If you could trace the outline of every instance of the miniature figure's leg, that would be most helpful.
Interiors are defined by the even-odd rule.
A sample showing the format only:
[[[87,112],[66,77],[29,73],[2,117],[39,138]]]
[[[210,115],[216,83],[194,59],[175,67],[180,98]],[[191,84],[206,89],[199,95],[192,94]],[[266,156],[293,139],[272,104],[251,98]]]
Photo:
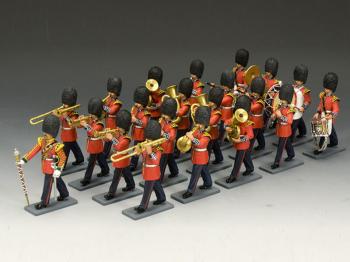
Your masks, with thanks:
[[[224,142],[225,136],[226,131],[224,125],[224,121],[220,121],[219,126],[219,136],[218,141],[219,139],[219,145],[220,145]]]
[[[76,161],[76,163],[80,163],[84,162],[84,156],[77,141],[73,141],[75,142],[71,142],[71,149],[75,157]]]
[[[204,165],[201,171],[201,176],[203,180],[203,185],[206,187],[211,187],[212,185],[212,180],[210,174],[209,175],[208,165]]]
[[[215,161],[218,162],[222,162],[223,160],[223,156],[220,146],[219,139],[215,139],[217,140],[213,140],[213,143],[212,148],[214,152],[215,157]]]
[[[263,129],[263,133],[264,133],[266,129],[270,118],[269,110],[267,107],[264,111],[263,116],[264,125]]]
[[[142,208],[147,209],[149,203],[150,197],[152,193],[154,187],[155,181],[145,181],[144,188],[143,196],[141,202],[139,206]]]
[[[101,170],[101,174],[105,175],[109,173],[110,170],[104,154],[105,153],[100,153],[98,154],[97,155],[97,160],[100,166]]]
[[[334,125],[332,125],[332,130],[330,135],[329,138],[330,139],[329,146],[334,146],[338,145],[338,140],[336,131],[334,127]]]
[[[295,156],[294,148],[292,144],[292,140],[291,137],[288,137],[286,141],[285,147],[287,154],[288,158],[294,158]]]
[[[86,181],[90,181],[91,179],[92,174],[96,163],[97,158],[97,154],[90,154],[87,168],[85,173],[84,178],[83,180]]]
[[[234,163],[233,168],[230,175],[231,178],[237,178],[239,174],[241,166],[243,162],[245,155],[245,150],[237,150],[236,153],[235,159]]]
[[[249,151],[251,152],[253,149],[255,142],[257,138],[258,132],[260,130],[256,129],[253,129],[254,137],[250,140],[250,144]]]
[[[247,152],[245,152],[243,161],[246,169],[247,170],[245,171],[250,173],[254,171],[254,167],[253,162],[251,158],[251,153],[249,149],[247,150],[245,151]]]
[[[69,142],[64,142],[63,145],[64,143],[64,147],[63,149],[66,157],[66,161],[64,166],[66,166],[66,165],[68,161],[69,156],[71,149],[71,143]]]
[[[122,173],[124,177],[126,183],[126,187],[132,189],[130,188],[135,188],[135,184],[134,179],[131,173],[129,165],[128,167],[123,168]]]
[[[303,118],[302,116],[299,120],[298,127],[299,135],[297,136],[301,137],[306,135],[307,131],[307,130],[304,119]]]
[[[53,178],[52,175],[48,174],[44,174],[44,183],[43,190],[42,194],[41,199],[42,204],[46,206],[49,204],[52,187],[53,182]]]
[[[201,172],[204,166],[205,165],[198,165],[194,164],[192,170],[192,172],[189,185],[187,191],[191,193],[194,193],[195,190],[198,182],[199,177],[201,176]]]
[[[264,132],[263,128],[259,128],[254,130],[257,130],[256,133],[255,137],[258,143],[258,146],[261,148],[265,148],[265,141]]]
[[[139,156],[140,155],[135,155],[131,157],[131,162],[130,166],[131,170],[132,171],[136,170],[138,164]],[[134,141],[134,146],[141,142],[142,141]]]
[[[288,138],[286,137],[279,137],[279,139],[277,149],[276,156],[274,162],[275,164],[279,165],[283,152],[284,148],[285,148],[286,144]]]
[[[112,141],[106,141],[104,144],[104,148],[103,152],[106,159],[107,159],[110,153],[112,145]]]
[[[122,170],[124,169],[119,168],[115,168],[113,177],[112,182],[109,189],[108,193],[114,195],[117,190],[118,185],[122,175]]]
[[[292,128],[292,133],[290,137],[292,142],[296,141],[295,140],[295,137],[298,127],[300,119],[297,119],[293,120],[291,128]]]
[[[59,190],[60,196],[61,198],[65,198],[69,196],[69,193],[65,183],[62,178],[63,177],[60,177],[56,179],[57,186],[58,192]]]
[[[154,184],[153,189],[156,195],[158,201],[161,202],[165,201],[166,200],[166,196],[163,189],[161,184],[159,180],[156,180]]]
[[[209,160],[210,162],[211,155],[213,148],[213,140],[210,140],[207,146],[208,156],[209,156]]]
[[[160,181],[163,182],[164,176],[164,175],[166,168],[168,160],[168,154],[163,154],[161,155],[160,164],[160,170],[161,172]]]
[[[174,154],[168,154],[168,159],[167,161],[171,176],[174,177],[178,175],[179,171],[177,164],[174,157]]]

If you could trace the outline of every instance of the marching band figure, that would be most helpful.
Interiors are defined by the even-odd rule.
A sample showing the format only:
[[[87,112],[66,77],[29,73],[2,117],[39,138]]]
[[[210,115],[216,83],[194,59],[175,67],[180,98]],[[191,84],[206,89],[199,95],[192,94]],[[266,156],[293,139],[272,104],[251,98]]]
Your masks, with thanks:
[[[226,180],[227,183],[232,183],[238,179],[238,177],[242,163],[243,162],[245,166],[246,170],[243,172],[243,176],[247,176],[251,174],[254,170],[254,166],[251,157],[250,146],[250,142],[254,137],[253,127],[252,126],[253,122],[247,120],[245,121],[232,118],[225,123],[228,136],[233,131],[234,125],[238,125],[239,131],[239,137],[230,137],[236,150],[236,154],[234,163],[233,168],[230,175]],[[237,110],[244,109],[248,115],[251,107],[251,102],[249,97],[245,95],[242,95],[237,98],[234,110],[235,113]],[[244,118],[244,116],[241,117]]]
[[[70,121],[78,118],[79,116],[77,112],[72,109],[72,110],[64,113],[58,116],[60,120],[61,124],[61,133],[60,137],[64,145],[64,152],[66,156],[66,161],[65,166],[66,164],[71,150],[72,151],[76,160],[71,165],[79,165],[84,162],[84,157],[82,152],[77,141],[77,134],[76,127],[71,126],[69,123]],[[62,100],[63,108],[71,107],[76,105],[77,97],[77,93],[76,89],[72,88],[67,88],[63,90],[62,96]]]
[[[149,103],[150,98],[150,94],[147,88],[143,86],[140,86],[135,89],[133,98],[135,103],[131,110],[132,120],[132,138],[134,142],[134,146],[141,142],[145,141],[144,130],[150,118],[150,114],[146,108]],[[140,156],[136,155],[131,158],[130,170],[135,171],[137,167],[139,157]]]
[[[191,125],[190,118],[190,109],[191,103],[190,105],[189,99],[191,96],[193,88],[193,81],[189,78],[183,78],[180,82],[178,88],[180,108],[179,108],[177,113],[176,114],[177,117],[180,117],[180,121],[178,124],[176,140],[181,137],[185,135],[190,129]],[[174,152],[175,158],[179,158],[180,152],[175,146]]]
[[[334,125],[337,117],[340,111],[339,103],[340,99],[334,95],[337,88],[338,82],[338,77],[336,73],[330,72],[324,76],[323,83],[324,91],[320,93],[319,98],[320,96],[320,102],[317,108],[317,113],[312,117],[315,119],[320,119],[324,121],[328,121],[328,132],[330,141],[329,142],[328,147],[333,147],[338,145],[338,140],[336,132]],[[323,136],[320,140],[320,148],[321,148],[325,140]],[[315,150],[313,153],[317,155],[323,152],[320,150]]]
[[[212,87],[209,92],[209,96],[208,98],[209,102],[209,106],[211,109],[211,114],[209,124],[209,129],[210,127],[209,133],[211,137],[211,139],[208,145],[208,152],[209,158],[210,160],[211,152],[213,151],[215,156],[215,160],[211,163],[215,164],[219,164],[223,161],[223,157],[220,146],[219,137],[219,124],[221,120],[221,115],[222,115],[220,106],[222,102],[224,96],[224,92],[223,88],[219,87]]]
[[[192,104],[197,102],[196,97],[202,94],[203,93],[204,85],[200,80],[202,76],[204,69],[204,64],[202,60],[196,59],[197,60],[193,60],[190,65],[190,78],[191,78],[193,82],[193,86],[192,95],[190,99],[190,103]]]
[[[308,68],[304,65],[297,65],[294,70],[294,86],[293,84],[294,90],[294,107],[295,111],[293,119],[292,130],[292,142],[294,141],[297,129],[299,133],[296,138],[300,138],[306,135],[306,131],[307,132],[305,123],[303,119],[303,114],[311,102],[310,90],[303,85],[306,83],[308,75]]]
[[[64,144],[58,143],[55,139],[59,131],[60,125],[60,121],[58,117],[54,115],[47,115],[44,120],[42,127],[42,131],[44,135],[38,138],[37,143],[22,159],[19,164],[23,165],[33,158],[37,153],[41,152],[41,161],[42,171],[44,175],[44,183],[43,190],[41,198],[41,202],[35,205],[35,208],[39,210],[39,209],[46,208],[49,204],[52,187],[55,179],[56,179],[57,188],[60,194],[57,198],[57,201],[63,201],[70,195],[65,184],[60,175],[66,161],[66,157],[64,151]]]
[[[204,183],[199,188],[203,190],[208,189],[212,187],[212,180],[208,168],[209,155],[208,154],[207,148],[210,141],[210,134],[206,132],[206,128],[209,126],[210,116],[210,108],[207,106],[200,106],[195,110],[194,122],[195,126],[191,132],[186,133],[186,137],[192,142],[192,164],[193,164],[191,177],[189,185],[187,191],[181,196],[185,199],[191,197],[195,191],[198,181],[199,177],[201,176]]]
[[[259,145],[253,149],[258,150],[262,150],[265,148],[264,125],[264,121],[263,116],[265,103],[263,99],[263,96],[265,88],[265,82],[262,77],[258,76],[253,79],[251,83],[251,112],[249,118],[254,124],[253,127],[254,137],[250,143],[250,151],[251,153],[256,139]]]
[[[152,100],[150,104],[147,108],[150,113],[152,119],[158,120],[161,114],[160,109],[162,97],[165,93],[160,87],[162,82],[163,76],[163,72],[161,68],[157,66],[154,66],[148,70],[148,79],[152,79],[156,80],[158,84],[158,88],[155,90],[148,90],[150,91],[150,95]]]
[[[106,128],[115,129],[117,126],[116,119],[116,115],[122,106],[122,103],[118,98],[120,95],[122,87],[122,82],[121,78],[117,77],[118,78],[109,78],[107,82],[107,89],[108,93],[107,97],[103,100],[103,109],[105,113],[105,126]],[[112,142],[110,141],[106,141],[104,145],[104,153],[107,160],[108,157],[112,146]]]
[[[85,173],[84,178],[80,182],[83,187],[90,184],[91,179],[96,162],[97,161],[102,171],[96,175],[99,177],[108,176],[110,171],[105,156],[103,152],[104,145],[103,138],[95,136],[97,132],[104,130],[104,124],[98,119],[101,117],[103,109],[103,103],[101,99],[97,98],[90,98],[88,105],[88,112],[91,116],[86,120],[81,120],[80,123],[87,131],[87,151],[90,155],[89,154],[88,166]]]
[[[292,131],[292,124],[293,120],[294,110],[290,105],[293,99],[294,89],[292,85],[288,84],[284,84],[280,89],[279,94],[279,98],[280,102],[277,108],[275,108],[273,113],[271,117],[272,121],[276,119],[276,133],[277,137],[279,137],[277,150],[275,159],[273,165],[271,165],[271,169],[275,169],[279,167],[281,158],[285,148],[287,153],[287,158],[285,158],[285,161],[291,161],[295,156],[294,150],[291,139]]]
[[[171,98],[165,98],[161,106],[161,117],[159,122],[161,126],[162,132],[162,136],[167,140],[161,144],[163,151],[160,162],[161,176],[160,181],[163,182],[165,171],[168,165],[170,172],[169,179],[178,176],[179,171],[174,156],[174,150],[176,139],[177,128],[177,124],[173,122],[176,117],[177,103],[175,99]]]
[[[160,180],[161,171],[160,170],[160,163],[162,152],[162,147],[159,145],[145,145],[141,148],[135,148],[136,152],[141,153],[143,158],[143,163],[142,174],[144,181],[145,179],[143,196],[139,206],[134,209],[139,213],[144,212],[148,207],[149,201],[153,190],[156,194],[157,200],[152,203],[155,205],[159,205],[166,201],[166,196],[163,190]],[[161,138],[161,127],[159,123],[154,120],[150,120],[145,128],[145,138],[147,142],[151,142],[157,140]]]
[[[235,85],[236,83],[235,93],[240,94],[246,94],[248,86],[246,82],[245,81],[245,72],[244,70],[248,63],[249,59],[249,52],[245,49],[240,49],[236,51],[235,58],[236,66],[232,69],[235,74]]]
[[[111,141],[116,152],[122,151],[128,149],[131,141],[131,137],[128,134],[131,124],[131,113],[126,110],[122,110],[117,113],[116,118],[117,127],[118,131],[114,135],[110,133],[106,135],[106,138]],[[132,175],[130,169],[130,157],[120,161],[113,161],[114,173],[113,179],[108,192],[104,197],[107,200],[114,198],[116,193],[119,182],[122,176],[123,176],[126,183],[126,187],[122,188],[122,192],[133,191],[135,188],[135,183]],[[116,155],[116,159],[128,155],[126,154]]]

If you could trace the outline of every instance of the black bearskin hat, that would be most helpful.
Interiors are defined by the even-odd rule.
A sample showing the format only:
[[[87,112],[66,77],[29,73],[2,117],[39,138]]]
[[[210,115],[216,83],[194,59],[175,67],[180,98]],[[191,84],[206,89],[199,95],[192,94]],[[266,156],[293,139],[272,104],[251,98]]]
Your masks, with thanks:
[[[144,130],[145,138],[146,139],[152,140],[156,140],[160,138],[161,136],[161,127],[159,122],[155,120],[151,119],[148,123]]]
[[[118,127],[123,129],[127,133],[129,131],[131,124],[131,114],[128,110],[124,109],[118,112],[116,116],[116,122]]]
[[[201,124],[205,126],[206,127],[209,125],[211,113],[211,109],[207,106],[199,106],[196,110],[195,112],[194,121],[197,124]]]
[[[187,98],[189,98],[191,96],[193,88],[193,81],[189,78],[184,78],[179,82],[178,92],[183,94]]]
[[[44,118],[42,126],[42,132],[49,134],[53,137],[55,138],[57,135],[59,131],[60,125],[60,121],[58,117],[50,114]]]
[[[97,98],[91,98],[88,103],[88,113],[94,115],[99,118],[100,117],[101,117],[103,109],[103,104],[101,99]]]
[[[246,95],[242,95],[238,97],[235,104],[234,109],[235,110],[239,109],[240,108],[241,108],[248,112],[249,114],[251,107],[251,102],[250,98]]]
[[[272,57],[271,57],[267,59],[266,58],[265,65],[265,72],[267,72],[271,73],[273,77],[276,77],[278,70],[279,63],[277,59]]]
[[[279,98],[280,100],[284,100],[288,102],[289,105],[292,101],[294,93],[294,89],[292,85],[290,84],[283,84],[280,89],[279,94]]]
[[[224,96],[224,90],[220,87],[214,87],[210,89],[208,98],[209,102],[213,102],[218,108],[221,104],[222,100]]]
[[[197,60],[193,60],[190,65],[190,73],[197,76],[199,78],[201,78],[204,70],[204,65],[203,61],[199,60],[201,59],[195,59]]]
[[[260,76],[258,76],[254,78],[251,83],[251,91],[252,93],[256,93],[260,95],[261,97],[264,93],[265,87],[265,80]]]
[[[145,107],[147,106],[149,102],[149,98],[150,94],[147,88],[143,86],[140,86],[136,88],[134,92],[134,98],[133,98],[135,103],[138,103]]]
[[[300,81],[304,83],[306,83],[308,75],[308,67],[302,64],[301,65],[297,65],[294,70],[294,80],[296,81]]]
[[[122,79],[118,77],[112,77],[114,78],[109,78],[107,82],[107,91],[116,94],[118,96],[120,95],[122,86]]]
[[[334,92],[336,91],[338,82],[338,78],[337,74],[333,72],[329,72],[324,76],[323,83],[324,88],[326,88],[332,90]]]
[[[153,66],[153,67],[149,69],[148,74],[148,79],[153,79],[157,81],[159,86],[161,85],[163,77],[163,70],[161,68],[157,66]]]
[[[222,72],[220,80],[220,84],[223,86],[225,86],[231,89],[234,88],[235,74],[232,70],[228,70],[224,72]]]
[[[65,88],[62,93],[62,99],[61,97],[62,103],[63,104],[68,105],[70,107],[76,105],[77,97],[77,93],[76,89],[72,88]]]
[[[160,109],[162,114],[169,116],[172,120],[173,119],[176,117],[177,107],[177,103],[175,99],[174,98],[166,97],[162,103]]]
[[[236,54],[235,55],[235,62],[238,64],[243,65],[241,66],[246,67],[248,63],[249,57],[249,51],[246,51],[248,50],[242,48],[242,49],[237,50]]]

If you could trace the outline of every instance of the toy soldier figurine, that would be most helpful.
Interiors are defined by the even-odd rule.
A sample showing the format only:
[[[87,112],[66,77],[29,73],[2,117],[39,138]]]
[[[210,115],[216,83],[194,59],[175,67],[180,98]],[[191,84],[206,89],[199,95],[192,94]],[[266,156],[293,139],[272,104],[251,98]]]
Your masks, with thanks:
[[[179,171],[174,156],[174,150],[176,139],[177,128],[177,124],[173,122],[176,117],[177,103],[175,99],[171,98],[166,98],[163,102],[161,106],[161,113],[162,115],[159,122],[161,126],[162,132],[162,136],[167,140],[160,146],[164,149],[160,160],[161,176],[160,181],[163,182],[166,166],[168,165],[170,172],[169,179],[178,176]]]
[[[319,98],[320,96],[320,102],[317,108],[317,113],[312,118],[317,119],[322,118],[320,119],[328,122],[327,128],[328,126],[329,142],[328,147],[333,147],[338,145],[338,140],[335,128],[334,126],[336,117],[337,117],[340,111],[339,103],[340,99],[334,95],[337,88],[338,82],[338,77],[336,73],[330,72],[324,76],[323,83],[324,91],[320,93]],[[321,148],[325,140],[323,136],[320,140],[320,148]],[[313,154],[319,154],[323,152],[320,150],[315,150]]]
[[[192,143],[192,172],[190,182],[187,191],[181,196],[185,199],[191,197],[195,191],[198,181],[199,177],[201,176],[204,182],[200,189],[204,190],[212,187],[212,180],[208,168],[209,155],[208,154],[207,148],[210,141],[210,134],[206,132],[206,128],[209,126],[210,116],[210,108],[207,106],[199,106],[195,112],[194,120],[195,124],[194,130],[185,134]]]
[[[263,99],[263,96],[265,88],[265,82],[262,77],[258,76],[253,79],[251,83],[251,92],[250,96],[251,100],[251,112],[249,118],[254,124],[253,127],[254,137],[250,143],[250,152],[251,152],[256,139],[259,145],[253,149],[258,150],[263,150],[265,147],[264,126],[264,122],[263,117],[264,107],[265,103]]]
[[[88,166],[85,173],[84,178],[79,182],[84,186],[90,184],[91,179],[96,162],[97,160],[101,169],[101,173],[97,174],[98,177],[107,176],[109,175],[109,167],[103,152],[103,148],[104,146],[102,137],[96,137],[96,133],[104,129],[104,124],[98,119],[101,117],[103,108],[103,103],[101,99],[97,98],[90,98],[88,105],[88,112],[90,115],[89,119],[80,121],[80,124],[86,129],[87,133],[87,151],[90,155],[89,156]]]
[[[153,66],[148,72],[148,79],[152,79],[156,80],[158,84],[158,88],[154,91],[152,90],[148,90],[150,91],[151,99],[152,99],[151,103],[147,108],[151,115],[152,120],[153,119],[158,120],[161,114],[160,112],[160,108],[162,101],[162,97],[165,93],[160,87],[162,82],[163,76],[163,72],[161,68],[157,66]]]
[[[60,126],[60,121],[58,117],[53,115],[48,115],[43,122],[42,128],[43,136],[38,138],[37,144],[23,157],[19,164],[23,165],[33,158],[37,153],[41,152],[41,161],[42,171],[44,175],[44,185],[40,203],[36,204],[34,208],[39,209],[46,208],[49,204],[52,187],[55,178],[56,180],[57,188],[60,194],[61,195],[57,197],[57,201],[63,201],[70,195],[64,182],[60,176],[66,160],[66,157],[63,150],[64,146],[63,144],[57,142],[55,139],[58,133]]]
[[[236,51],[235,58],[236,66],[232,69],[235,74],[235,85],[236,83],[235,93],[240,94],[246,94],[248,86],[246,82],[245,81],[245,72],[244,70],[248,63],[249,59],[249,52],[245,49],[240,49]]]
[[[144,180],[145,180],[143,197],[141,202],[139,206],[134,209],[139,213],[143,213],[148,207],[149,201],[152,191],[156,193],[157,200],[152,203],[155,205],[159,205],[166,201],[166,197],[161,184],[160,179],[160,163],[162,152],[162,147],[158,145],[145,145],[141,150],[143,158],[143,164],[142,175]],[[145,137],[146,141],[151,142],[161,138],[161,127],[159,123],[154,120],[150,120],[147,125],[145,129]]]
[[[107,82],[107,87],[108,95],[103,101],[103,109],[105,113],[105,126],[106,128],[115,129],[117,125],[116,120],[116,115],[120,109],[122,105],[122,103],[118,98],[120,95],[122,86],[122,82],[121,78],[117,77],[115,78],[109,78]],[[106,158],[108,158],[111,149],[112,143],[111,141],[106,141],[104,145],[104,153]]]
[[[222,115],[220,106],[222,102],[224,96],[224,92],[223,88],[219,87],[214,87],[210,89],[209,94],[208,101],[209,99],[209,106],[211,109],[211,114],[209,123],[210,129],[209,133],[211,137],[211,139],[208,145],[208,150],[209,160],[210,158],[211,152],[213,151],[215,156],[215,160],[211,163],[215,164],[219,164],[223,161],[223,157],[220,146],[219,137],[219,124],[221,120],[221,115]]]
[[[110,133],[105,137],[111,141],[116,152],[122,151],[128,149],[131,141],[131,137],[127,135],[129,131],[131,124],[131,115],[129,111],[125,110],[122,110],[117,113],[116,117],[116,121],[118,125],[118,132],[116,132],[114,136]],[[130,157],[120,161],[113,162],[113,167],[115,168],[112,182],[108,192],[104,197],[107,200],[114,198],[116,193],[119,182],[122,176],[123,176],[126,183],[126,187],[122,188],[122,192],[133,191],[135,188],[135,183],[132,175],[130,169]],[[128,155],[126,154],[116,155],[116,159]]]
[[[247,176],[251,174],[254,170],[254,166],[251,157],[250,146],[250,142],[254,137],[253,128],[252,126],[253,122],[249,121],[238,120],[238,123],[233,123],[237,120],[230,119],[230,120],[226,122],[226,130],[229,136],[233,129],[233,125],[238,125],[239,131],[239,137],[235,138],[234,136],[230,138],[236,150],[236,154],[234,163],[233,168],[230,175],[226,180],[227,183],[232,183],[238,179],[238,177],[242,163],[243,162],[245,166],[246,170],[243,172],[243,176]],[[242,95],[237,98],[235,105],[234,111],[241,109],[245,110],[248,115],[251,107],[251,102],[249,97],[245,95]]]
[[[193,86],[192,95],[190,99],[190,103],[193,104],[193,103],[197,103],[197,101],[196,97],[202,94],[203,93],[204,85],[200,80],[202,76],[204,69],[204,64],[202,60],[196,59],[197,60],[193,60],[190,65],[190,72],[191,76],[190,76],[193,82]]]
[[[64,151],[66,158],[66,163],[69,156],[70,151],[72,151],[76,160],[71,165],[78,165],[84,162],[84,157],[82,152],[77,141],[77,133],[76,128],[70,125],[70,121],[78,118],[79,117],[78,113],[73,110],[66,112],[59,116],[61,124],[61,133],[60,137],[64,145]],[[77,93],[76,89],[72,88],[65,88],[62,93],[62,103],[64,108],[72,107],[76,105],[77,97]]]
[[[294,140],[297,129],[299,130],[299,133],[296,138],[300,138],[306,135],[306,131],[307,132],[305,123],[303,119],[303,113],[311,103],[311,99],[310,90],[303,85],[306,83],[308,75],[308,68],[304,65],[297,65],[294,70],[294,86],[293,84],[294,90],[294,106],[295,112],[293,117],[292,132],[292,143]]]
[[[291,161],[295,155],[293,146],[291,140],[292,130],[291,126],[292,126],[294,110],[290,105],[293,99],[294,89],[292,85],[288,84],[283,84],[279,92],[279,98],[280,102],[278,106],[274,111],[271,117],[272,120],[276,119],[276,134],[279,138],[277,150],[275,159],[273,165],[271,165],[271,169],[275,169],[279,167],[282,154],[285,148],[287,153],[287,158],[285,158],[285,161]]]
[[[149,102],[150,95],[148,90],[145,86],[140,86],[135,89],[133,98],[135,103],[131,110],[132,120],[132,138],[134,142],[134,146],[141,142],[145,141],[144,132],[144,128],[146,127],[150,117],[150,114],[146,108]],[[137,167],[139,157],[140,156],[136,155],[131,158],[130,170],[135,171]]]
[[[180,117],[180,122],[178,123],[176,140],[181,137],[185,135],[190,129],[191,124],[190,119],[190,109],[191,103],[190,105],[189,99],[191,96],[193,88],[193,81],[189,78],[183,78],[180,82],[178,88],[179,97],[178,98],[180,104],[180,108],[178,110],[176,114],[177,117]],[[175,146],[174,152],[175,158],[179,158],[180,152]]]

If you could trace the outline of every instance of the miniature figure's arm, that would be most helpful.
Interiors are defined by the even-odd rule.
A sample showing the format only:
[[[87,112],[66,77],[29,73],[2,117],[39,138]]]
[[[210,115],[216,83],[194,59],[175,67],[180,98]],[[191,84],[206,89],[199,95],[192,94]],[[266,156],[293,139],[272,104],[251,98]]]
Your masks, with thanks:
[[[261,112],[263,109],[263,105],[260,103],[252,103],[251,108],[251,112],[254,113]]]
[[[208,144],[210,140],[210,137],[206,136],[203,136],[199,139],[198,140],[195,136],[194,139],[193,138],[192,142],[195,146],[197,148],[207,148]]]
[[[339,104],[339,100],[337,100],[333,102],[332,107],[332,112],[333,118],[337,117],[337,116],[339,113],[340,109]]]
[[[60,144],[56,145],[55,151],[58,157],[58,160],[57,167],[62,170],[66,161],[66,157],[67,158],[65,154],[63,149],[64,145],[63,144]]]
[[[232,106],[233,98],[233,97],[229,95],[225,95],[223,98],[222,102],[221,103],[222,106]]]
[[[187,114],[190,108],[190,106],[188,105],[182,105],[178,112],[177,111],[177,116],[180,116],[181,117]]]
[[[303,108],[306,109],[311,103],[311,93],[308,89],[308,91],[305,91],[304,96],[304,101]]]
[[[97,130],[97,132],[99,131],[103,131],[104,127],[105,126],[101,123],[97,123],[99,124],[96,124],[94,128],[87,129],[87,132],[88,136],[95,136],[96,132]]]
[[[117,138],[114,138],[114,140],[112,140],[114,145],[115,150],[118,152],[118,151],[122,151],[123,150],[129,146],[130,141],[127,139],[118,140]]]
[[[114,115],[120,110],[121,106],[121,104],[117,103],[109,107],[109,109],[108,113],[112,115]]]
[[[40,152],[41,148],[41,142],[40,138],[38,138],[38,142],[31,150],[26,153],[22,159],[24,162],[28,162],[29,161],[39,152]]]
[[[216,113],[212,115],[211,114],[209,125],[215,125],[220,121],[221,115],[220,113]]]
[[[176,130],[175,128],[171,128],[169,132],[164,132],[164,136],[167,140],[172,141],[174,141],[176,138]]]

